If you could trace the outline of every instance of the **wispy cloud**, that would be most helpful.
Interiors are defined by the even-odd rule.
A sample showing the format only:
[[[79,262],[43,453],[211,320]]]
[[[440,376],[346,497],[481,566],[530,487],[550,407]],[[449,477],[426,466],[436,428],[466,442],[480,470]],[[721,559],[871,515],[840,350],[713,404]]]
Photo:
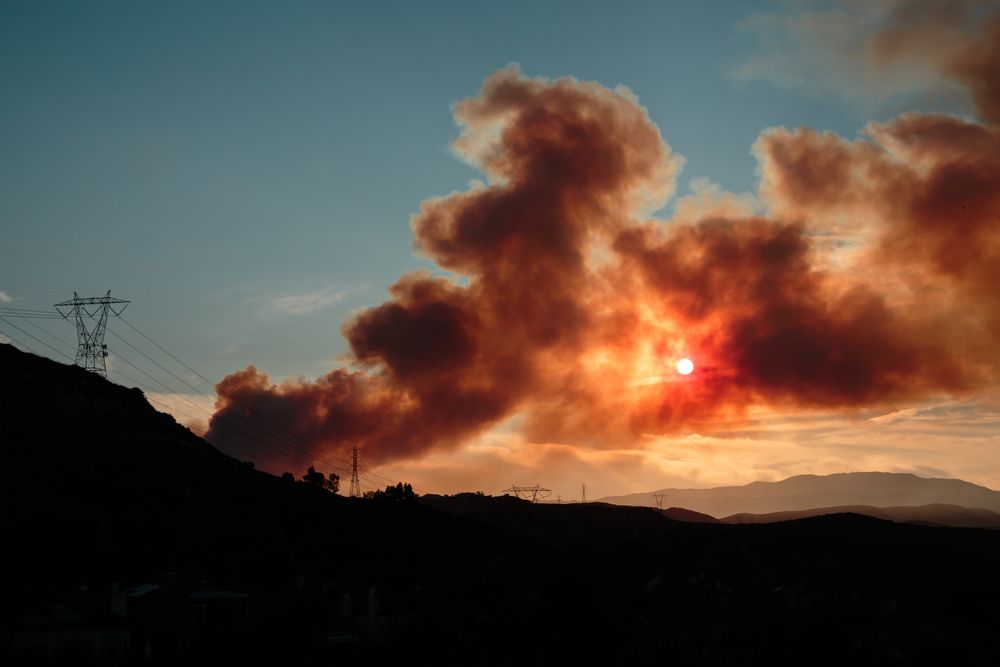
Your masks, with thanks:
[[[949,110],[967,112],[970,108],[962,87],[948,75],[947,63],[971,41],[980,26],[977,18],[993,0],[972,0],[949,3],[921,3],[887,2],[861,3],[842,1],[831,3],[790,3],[768,12],[754,14],[742,23],[743,31],[758,42],[753,52],[730,72],[741,80],[765,80],[782,87],[802,89],[816,95],[832,95],[846,99],[868,114],[876,112],[896,98],[899,106],[906,106],[906,100],[914,99],[946,106]]]
[[[10,303],[14,300],[5,292],[0,290],[0,304]]]
[[[267,317],[290,316],[297,316],[315,313],[342,302],[349,291],[335,288],[326,288],[310,292],[283,295],[266,299],[260,310],[261,315]]]

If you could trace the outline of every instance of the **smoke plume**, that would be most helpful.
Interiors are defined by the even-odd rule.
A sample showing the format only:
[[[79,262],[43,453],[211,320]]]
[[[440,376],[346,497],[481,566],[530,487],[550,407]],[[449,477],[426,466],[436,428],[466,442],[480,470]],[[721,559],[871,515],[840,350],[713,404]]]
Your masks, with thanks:
[[[513,417],[528,438],[596,447],[635,443],[641,435],[711,429],[714,419],[738,417],[751,405],[852,410],[980,390],[996,382],[1000,351],[1000,113],[998,20],[991,21],[979,40],[948,56],[940,66],[969,89],[982,122],[943,115],[909,114],[869,127],[856,142],[804,128],[767,130],[754,146],[760,162],[762,213],[720,192],[682,200],[670,220],[650,217],[670,199],[681,164],[630,91],[567,79],[531,79],[510,67],[490,75],[477,96],[458,103],[454,114],[462,130],[454,150],[488,177],[487,186],[427,201],[410,221],[417,250],[457,279],[417,272],[401,276],[385,303],[362,312],[342,326],[354,362],[312,382],[275,382],[252,365],[219,383],[219,398],[207,438],[245,457],[269,457],[247,433],[252,427],[296,433],[282,444],[302,459],[359,445],[371,461],[384,462],[456,445]],[[888,27],[878,57],[896,57],[906,49],[906,23]],[[693,359],[697,370],[687,377],[675,373],[674,363],[684,356]]]

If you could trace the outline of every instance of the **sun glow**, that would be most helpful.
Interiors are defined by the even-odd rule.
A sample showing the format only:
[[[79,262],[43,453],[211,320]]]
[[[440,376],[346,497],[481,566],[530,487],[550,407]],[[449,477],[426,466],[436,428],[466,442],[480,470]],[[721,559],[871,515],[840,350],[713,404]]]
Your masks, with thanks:
[[[678,372],[683,375],[688,375],[692,373],[694,369],[694,364],[689,358],[683,358],[676,362],[676,368]]]

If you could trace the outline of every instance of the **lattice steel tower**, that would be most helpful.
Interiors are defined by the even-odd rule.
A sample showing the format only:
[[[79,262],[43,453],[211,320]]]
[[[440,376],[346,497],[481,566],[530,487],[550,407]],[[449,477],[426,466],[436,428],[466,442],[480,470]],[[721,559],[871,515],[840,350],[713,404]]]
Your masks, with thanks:
[[[531,487],[514,485],[503,491],[506,494],[511,494],[516,497],[526,499],[530,498],[532,503],[536,503],[539,498],[548,498],[551,494],[551,490],[537,485]]]
[[[58,312],[67,320],[72,314],[77,329],[78,345],[75,360],[75,364],[107,378],[106,358],[108,354],[104,339],[109,313],[119,317],[130,302],[126,300],[111,298],[109,289],[105,297],[90,297],[82,298],[74,291],[74,298],[54,305]],[[88,330],[85,316],[95,321]]]

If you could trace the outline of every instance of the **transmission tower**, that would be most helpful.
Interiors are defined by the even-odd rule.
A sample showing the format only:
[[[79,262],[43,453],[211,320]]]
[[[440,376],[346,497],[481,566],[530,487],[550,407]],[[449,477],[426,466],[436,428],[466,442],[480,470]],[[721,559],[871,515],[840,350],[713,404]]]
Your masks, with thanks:
[[[529,487],[525,486],[512,485],[510,488],[504,490],[503,493],[508,494],[512,494],[519,498],[530,499],[532,503],[536,503],[538,498],[548,498],[551,494],[551,490],[537,485]]]
[[[126,300],[111,298],[109,289],[105,297],[91,297],[81,298],[75,291],[72,299],[54,305],[63,318],[68,319],[73,316],[77,330],[78,344],[75,360],[75,364],[107,378],[106,358],[108,354],[104,339],[109,313],[119,317],[130,302]],[[89,329],[84,316],[94,321]]]
[[[586,492],[586,485],[585,483],[581,485],[581,502],[583,503],[587,503]]]
[[[656,493],[652,494],[655,501],[658,509],[660,510],[664,509],[662,507],[666,494],[662,493]]]
[[[352,470],[349,495],[351,497],[360,497],[361,495],[360,483],[358,473],[358,448],[356,444],[352,449]]]

